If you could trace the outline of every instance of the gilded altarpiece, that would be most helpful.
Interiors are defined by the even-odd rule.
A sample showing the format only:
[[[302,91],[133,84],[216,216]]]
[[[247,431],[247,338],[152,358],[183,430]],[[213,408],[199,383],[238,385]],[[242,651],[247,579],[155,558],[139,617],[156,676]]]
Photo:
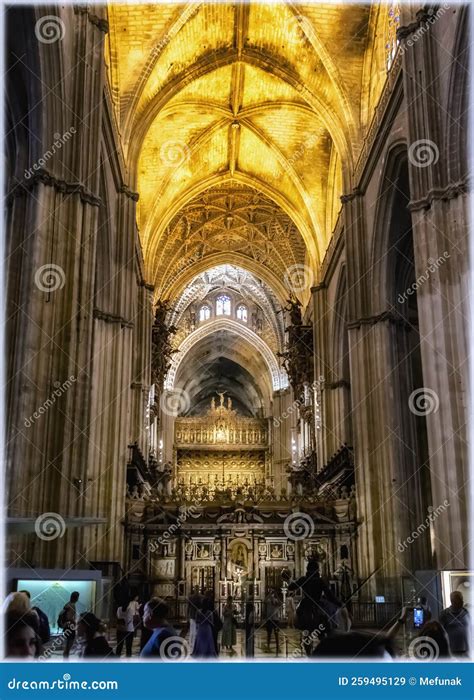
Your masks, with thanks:
[[[267,420],[241,416],[233,409],[230,396],[225,403],[225,395],[219,394],[219,404],[213,397],[209,409],[205,415],[179,418],[175,421],[175,443],[176,459],[175,482],[178,487],[205,487],[208,492],[223,488],[249,488],[264,483],[268,474],[268,429]]]

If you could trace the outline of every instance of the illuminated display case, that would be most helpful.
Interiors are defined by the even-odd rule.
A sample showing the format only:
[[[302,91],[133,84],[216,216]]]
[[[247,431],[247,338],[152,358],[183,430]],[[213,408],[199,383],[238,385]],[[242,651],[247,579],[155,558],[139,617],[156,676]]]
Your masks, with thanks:
[[[49,570],[10,569],[7,585],[10,590],[26,590],[30,593],[32,606],[38,606],[48,617],[52,634],[60,632],[57,626],[57,619],[64,605],[68,602],[73,591],[79,592],[79,600],[76,606],[78,615],[87,611],[100,612],[102,593],[102,578],[100,572],[91,570],[79,571]]]

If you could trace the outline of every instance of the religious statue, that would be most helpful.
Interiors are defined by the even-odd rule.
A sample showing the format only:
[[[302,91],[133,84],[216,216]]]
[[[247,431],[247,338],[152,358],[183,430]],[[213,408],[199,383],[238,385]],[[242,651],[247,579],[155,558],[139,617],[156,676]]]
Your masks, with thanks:
[[[214,412],[216,410],[216,406],[215,397],[212,397],[211,402],[211,410]]]
[[[288,306],[284,309],[289,313],[290,317],[291,325],[298,326],[302,325],[302,317],[301,308],[302,304],[298,299],[292,298],[287,300]]]
[[[230,396],[229,395],[227,402],[227,406],[228,410],[231,410],[232,408],[232,400]]]
[[[217,392],[217,393],[220,398],[220,407],[223,407],[224,405],[224,398],[225,392]]]
[[[280,546],[276,544],[272,546],[271,553],[271,558],[274,559],[281,559],[283,556],[283,548]]]

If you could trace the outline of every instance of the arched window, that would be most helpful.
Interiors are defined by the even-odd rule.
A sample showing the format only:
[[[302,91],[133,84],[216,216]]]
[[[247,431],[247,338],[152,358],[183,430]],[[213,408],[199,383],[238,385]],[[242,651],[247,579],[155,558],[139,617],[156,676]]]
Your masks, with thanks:
[[[388,71],[392,64],[398,47],[399,41],[397,38],[397,30],[400,25],[400,6],[399,2],[393,1],[388,4],[388,16],[387,39],[385,47],[386,53],[386,65]]]
[[[229,296],[225,295],[220,295],[216,300],[216,315],[225,315],[229,316],[231,313],[231,300]]]
[[[211,310],[209,306],[207,305],[202,305],[199,311],[199,321],[201,322],[209,320],[211,314]]]
[[[237,307],[236,313],[237,319],[246,323],[247,323],[248,319],[248,311],[246,306],[242,304]]]

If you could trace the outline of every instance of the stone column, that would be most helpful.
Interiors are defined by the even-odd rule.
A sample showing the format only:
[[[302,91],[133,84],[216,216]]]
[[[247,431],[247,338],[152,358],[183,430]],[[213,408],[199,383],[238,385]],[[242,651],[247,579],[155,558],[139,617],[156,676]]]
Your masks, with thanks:
[[[430,23],[428,15],[423,11],[418,13],[415,21],[399,30],[403,53],[405,99],[410,107],[406,112],[409,152],[409,169],[416,277],[423,280],[417,290],[424,386],[428,401],[426,411],[433,504],[434,508],[447,501],[450,507],[433,521],[434,545],[438,569],[465,568],[468,564],[468,470],[467,437],[468,347],[467,339],[469,258],[467,241],[469,208],[466,182],[462,180],[450,181],[452,155],[460,159],[468,158],[466,153],[450,154],[444,144],[450,144],[446,116],[450,106],[446,101],[446,89],[440,78],[446,71],[443,54],[439,52],[440,34],[452,34],[452,24],[460,13],[448,12],[434,23]],[[420,28],[416,41],[409,42]],[[424,144],[424,153],[418,149]]]
[[[11,330],[21,330],[21,341],[9,347],[13,356],[10,367],[9,453],[7,463],[8,500],[11,514],[36,517],[50,511],[56,514],[62,536],[51,539],[32,536],[20,538],[24,561],[51,566],[85,566],[82,528],[72,529],[62,525],[71,517],[82,517],[88,513],[86,488],[91,417],[91,389],[90,362],[93,346],[93,298],[98,210],[102,203],[99,196],[100,150],[104,78],[103,33],[107,29],[106,22],[82,8],[67,14],[66,32],[75,37],[73,59],[66,75],[57,83],[58,68],[45,59],[42,80],[46,118],[33,137],[45,153],[55,140],[54,132],[69,131],[74,135],[47,161],[47,168],[38,169],[27,182],[19,184],[12,195],[22,194],[26,215],[21,222],[16,213],[18,198],[9,224],[27,226],[26,231],[12,230],[11,241],[23,236],[28,253],[22,260],[20,294],[9,299],[15,308]],[[45,404],[48,409],[26,429],[25,421]],[[73,378],[71,386],[60,390],[67,378]],[[21,467],[22,479],[17,478]]]

